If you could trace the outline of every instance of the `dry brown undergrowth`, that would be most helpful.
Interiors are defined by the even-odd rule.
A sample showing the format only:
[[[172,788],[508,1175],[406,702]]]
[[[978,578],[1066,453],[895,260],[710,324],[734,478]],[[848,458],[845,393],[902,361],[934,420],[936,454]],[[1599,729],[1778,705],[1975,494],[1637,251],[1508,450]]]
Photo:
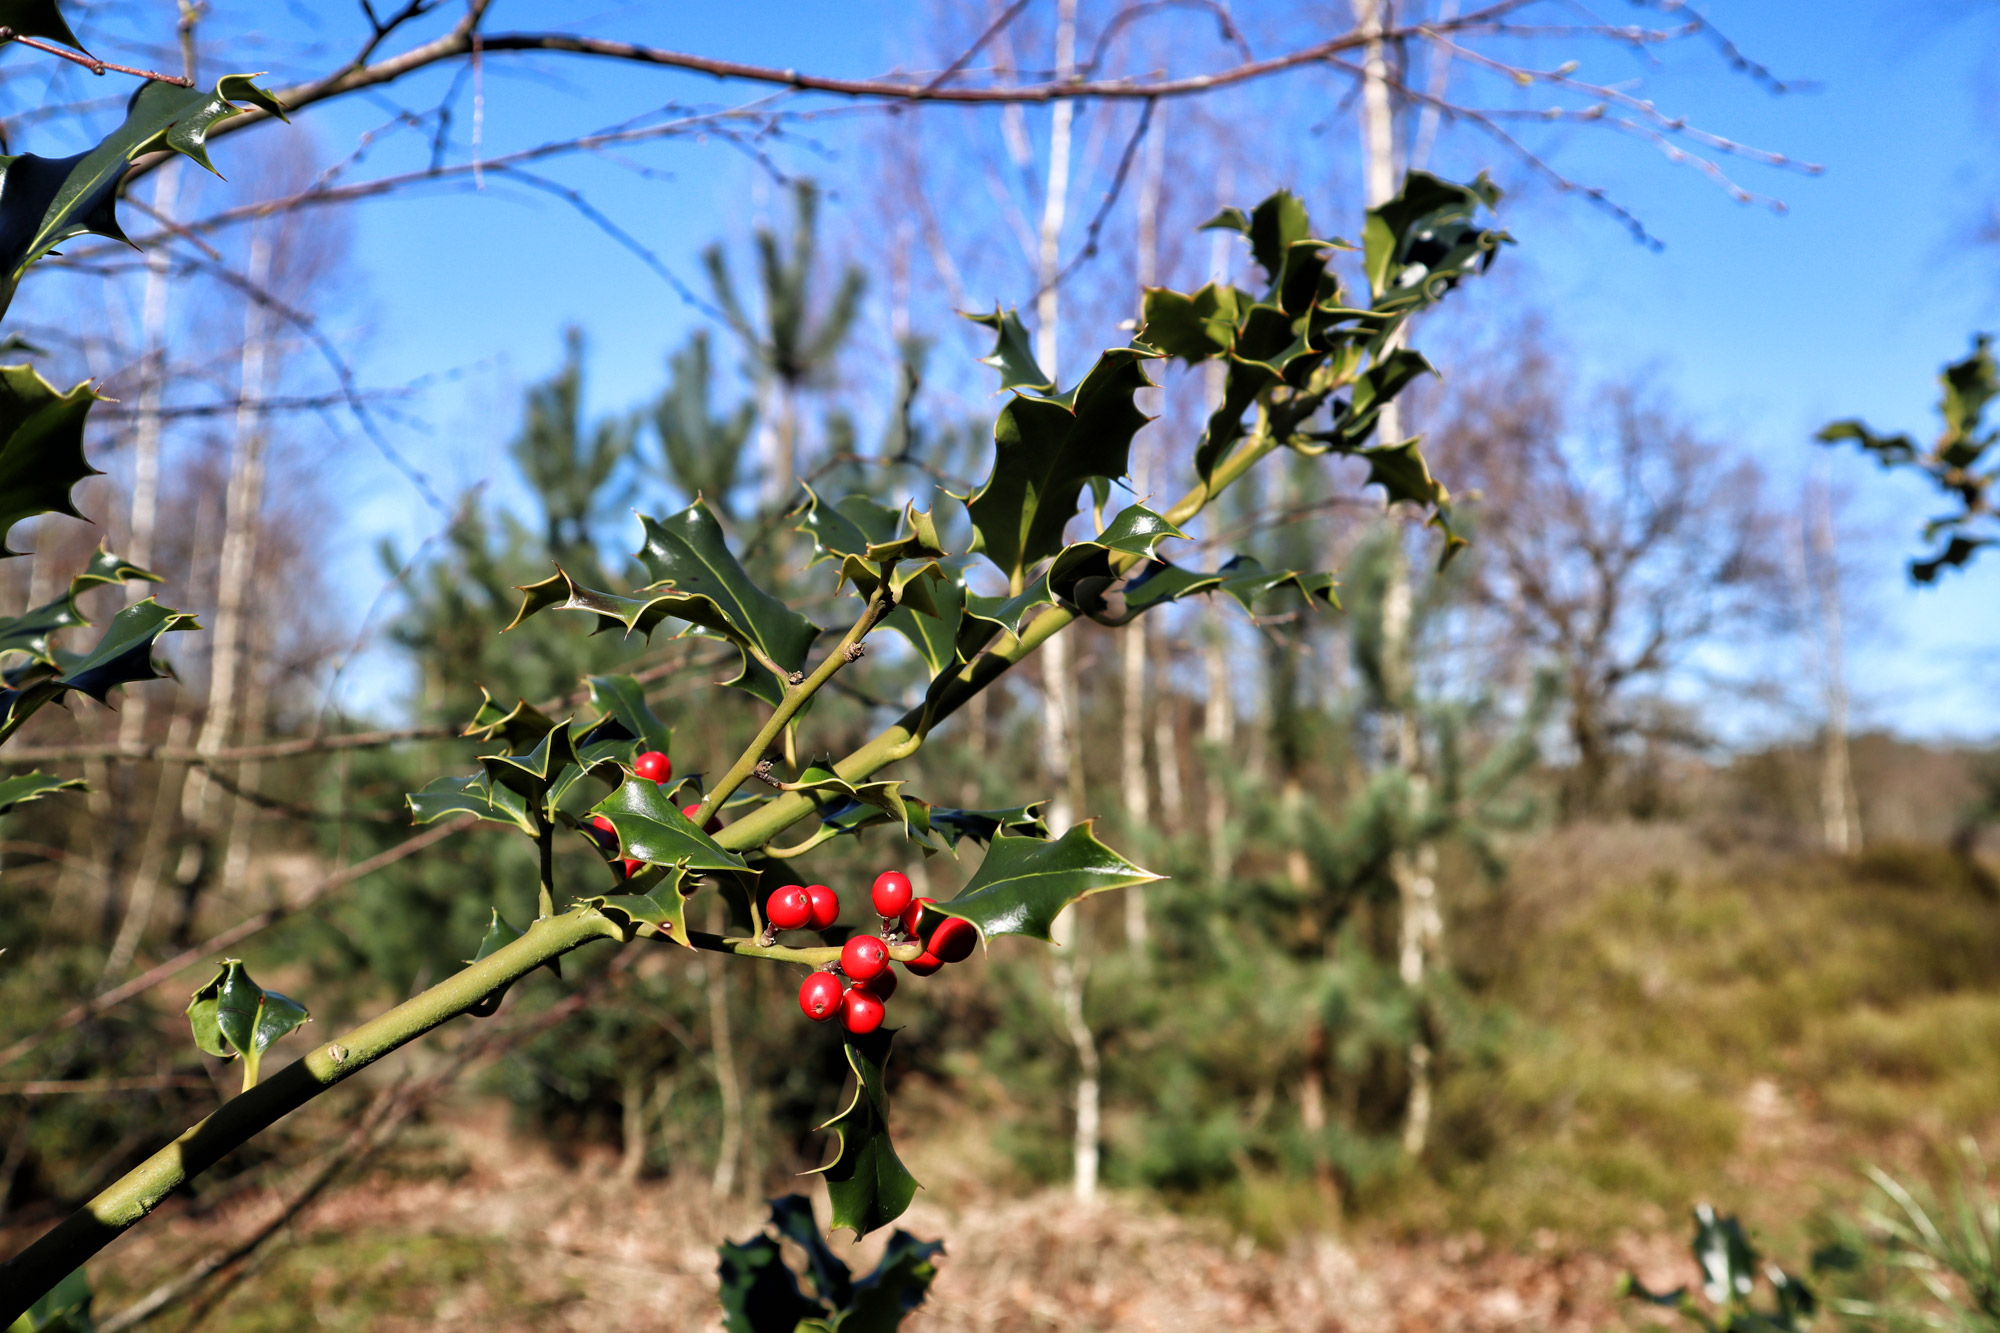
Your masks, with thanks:
[[[1613,1293],[1618,1271],[1634,1265],[1651,1279],[1680,1280],[1685,1259],[1680,1236],[1628,1237],[1599,1255],[1499,1253],[1470,1240],[1407,1244],[1308,1237],[1281,1253],[1257,1250],[1213,1227],[1115,1197],[1085,1209],[1058,1192],[1023,1198],[973,1197],[957,1179],[919,1200],[902,1222],[914,1234],[945,1239],[948,1254],[929,1306],[906,1326],[914,1331],[1293,1330],[1333,1333],[1497,1333],[1501,1330],[1597,1330],[1622,1326]],[[623,1186],[609,1156],[574,1168],[487,1119],[448,1126],[465,1171],[451,1180],[376,1178],[325,1200],[204,1326],[211,1333],[235,1330],[326,1327],[380,1330],[673,1330],[718,1328],[714,1244],[753,1232],[760,1214],[750,1202],[711,1207],[704,1179],[676,1178]],[[123,1243],[96,1274],[109,1310],[256,1224],[273,1205],[270,1197],[245,1199],[200,1220],[167,1214]],[[856,1247],[856,1267],[873,1265],[880,1239]],[[443,1246],[458,1256],[455,1266],[423,1268]],[[334,1259],[370,1269],[357,1277],[342,1274]]]

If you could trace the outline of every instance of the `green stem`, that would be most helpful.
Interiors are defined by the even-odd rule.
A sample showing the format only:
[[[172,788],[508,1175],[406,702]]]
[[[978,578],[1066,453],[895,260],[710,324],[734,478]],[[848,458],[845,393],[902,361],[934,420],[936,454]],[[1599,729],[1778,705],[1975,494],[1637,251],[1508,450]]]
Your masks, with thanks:
[[[840,947],[828,946],[803,948],[763,944],[760,940],[721,936],[705,932],[689,932],[688,941],[694,948],[746,957],[804,964],[818,969],[839,962],[842,951]],[[885,941],[889,956],[894,960],[907,962],[921,956],[924,947],[918,943],[891,944]]]
[[[311,1052],[228,1102],[107,1188],[0,1268],[0,1328],[6,1328],[34,1301],[215,1162],[292,1111],[409,1042],[478,1005],[485,997],[552,960],[596,938],[621,938],[618,927],[592,909],[583,908],[535,922],[523,936],[409,1000]]]
[[[1024,627],[1021,636],[978,655],[951,684],[836,763],[833,770],[849,783],[861,781],[916,752],[932,729],[1077,618],[1073,612],[1051,605]],[[761,848],[793,824],[814,813],[819,806],[813,796],[787,792],[726,826],[714,836],[721,846],[739,852]],[[1178,525],[1187,523],[1220,493],[1278,445],[1274,434],[1262,433],[1247,442],[1215,468],[1208,482],[1191,489],[1165,516]],[[1125,573],[1139,563],[1139,556],[1119,553],[1111,561],[1115,572]]]
[[[248,1092],[257,1085],[261,1061],[261,1052],[253,1046],[251,1050],[243,1054],[243,1077],[241,1091]]]
[[[545,811],[537,810],[535,814],[539,872],[538,919],[546,919],[554,916],[553,826]]]
[[[884,570],[877,589],[852,627],[806,679],[796,686],[787,686],[784,697],[746,749],[705,798],[692,820],[699,827],[704,826],[720,807],[752,775],[798,711],[828,680],[852,660],[850,653],[890,609],[888,570]]]

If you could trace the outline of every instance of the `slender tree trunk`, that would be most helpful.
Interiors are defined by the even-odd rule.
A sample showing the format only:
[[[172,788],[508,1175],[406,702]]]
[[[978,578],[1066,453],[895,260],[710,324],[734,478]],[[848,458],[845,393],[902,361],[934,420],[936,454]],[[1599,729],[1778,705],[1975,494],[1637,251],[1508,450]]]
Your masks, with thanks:
[[[1162,832],[1172,833],[1182,828],[1186,815],[1186,805],[1181,771],[1177,700],[1169,685],[1172,666],[1172,644],[1163,612],[1140,619],[1138,627],[1150,642],[1153,665],[1153,750],[1158,776]]]
[[[239,697],[243,686],[248,596],[254,568],[263,495],[264,443],[261,415],[254,402],[264,396],[270,357],[268,311],[253,299],[248,304],[239,388],[244,401],[238,412],[219,563],[210,684],[206,715],[196,742],[196,751],[211,755],[225,745],[238,721]],[[212,786],[197,768],[190,779],[182,808],[190,823],[207,825]],[[260,291],[268,282],[272,247],[268,233],[260,229],[251,238],[248,271],[249,284]]]
[[[1805,503],[1808,511],[1799,534],[1800,561],[1806,577],[1809,616],[1817,632],[1819,668],[1825,714],[1822,734],[1820,799],[1824,841],[1828,850],[1843,856],[1861,850],[1862,836],[1857,799],[1853,785],[1849,741],[1849,698],[1845,680],[1843,608],[1830,501],[1823,485],[1809,486]]]
[[[1121,632],[1122,695],[1121,700],[1121,786],[1127,826],[1134,837],[1145,837],[1149,831],[1150,795],[1145,749],[1147,696],[1148,644],[1144,623],[1126,626]],[[1158,208],[1164,161],[1165,122],[1156,114],[1137,197],[1136,276],[1143,320],[1143,292],[1156,282]],[[1126,944],[1132,952],[1143,954],[1150,934],[1145,894],[1135,891],[1124,894]],[[1134,456],[1134,492],[1141,496],[1148,495],[1149,449],[1141,443]]]
[[[1099,1061],[1093,1037],[1083,1013],[1085,935],[1075,906],[1059,915],[1053,932],[1060,952],[1054,970],[1055,991],[1078,1062],[1073,1150],[1073,1191],[1079,1202],[1090,1202],[1096,1197],[1099,1154]],[[1059,835],[1071,828],[1081,804],[1083,772],[1078,751],[1080,739],[1069,635],[1057,635],[1043,646],[1042,762],[1051,789],[1050,826]],[[1060,381],[1060,250],[1070,179],[1074,104],[1064,100],[1052,108],[1047,182],[1038,241],[1037,357],[1046,374]],[[1075,64],[1076,0],[1057,0],[1056,79],[1070,78]]]
[[[1367,201],[1373,209],[1395,196],[1396,146],[1383,29],[1388,24],[1390,0],[1355,0],[1356,24],[1364,36],[1361,123]],[[1390,719],[1397,765],[1407,774],[1412,804],[1420,808],[1428,799],[1428,784],[1422,772],[1414,709],[1413,677],[1409,673],[1411,600],[1407,562],[1398,551],[1392,558],[1389,588],[1385,589],[1383,648],[1385,669],[1395,663]],[[1399,971],[1405,986],[1421,991],[1440,932],[1434,874],[1435,850],[1426,846],[1392,857],[1391,872],[1397,887],[1401,918]],[[1404,1150],[1411,1156],[1421,1155],[1427,1140],[1432,1104],[1432,1055],[1420,1006],[1418,1035],[1412,1039],[1406,1057],[1410,1081],[1402,1138]],[[1378,441],[1393,444],[1404,437],[1398,403],[1390,401],[1379,417]]]
[[[1205,785],[1206,830],[1210,859],[1210,880],[1218,890],[1229,880],[1233,864],[1229,827],[1230,794],[1222,775],[1233,770],[1231,759],[1236,737],[1227,636],[1218,608],[1208,615],[1202,645],[1207,692],[1203,707],[1203,733],[1209,777]]]

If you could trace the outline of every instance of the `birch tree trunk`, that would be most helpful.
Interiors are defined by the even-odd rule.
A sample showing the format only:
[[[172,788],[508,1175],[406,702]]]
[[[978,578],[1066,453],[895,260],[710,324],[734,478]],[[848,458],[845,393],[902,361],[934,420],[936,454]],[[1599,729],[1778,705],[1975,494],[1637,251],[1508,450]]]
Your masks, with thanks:
[[[1143,624],[1127,626],[1120,635],[1122,678],[1121,713],[1121,791],[1127,827],[1136,838],[1146,836],[1150,817],[1150,789],[1145,753],[1148,653],[1148,638]],[[1162,113],[1156,112],[1137,197],[1135,271],[1143,320],[1143,291],[1156,284],[1159,198],[1164,161],[1165,124]],[[1142,955],[1149,941],[1149,924],[1145,894],[1136,891],[1125,893],[1125,933],[1128,949]],[[1148,495],[1149,449],[1142,442],[1134,455],[1134,492],[1141,497]]]
[[[1383,653],[1395,763],[1407,776],[1411,804],[1420,808],[1430,796],[1417,733],[1410,656],[1411,595],[1407,563],[1399,550],[1392,556],[1390,582],[1384,597]],[[1367,203],[1373,209],[1393,198],[1397,173],[1394,116],[1390,96],[1386,50],[1381,35],[1389,19],[1390,0],[1355,0],[1356,25],[1364,37],[1361,129]],[[1406,987],[1420,992],[1441,941],[1441,919],[1436,902],[1435,849],[1425,846],[1392,857],[1390,872],[1397,887],[1401,921],[1398,971]],[[1432,1050],[1425,1034],[1427,1023],[1420,1002],[1417,1032],[1406,1053],[1410,1084],[1401,1142],[1408,1155],[1421,1155],[1427,1142],[1433,1102]],[[1379,416],[1378,441],[1391,444],[1404,438],[1399,404],[1391,401]]]
[[[1096,1199],[1099,1160],[1100,1124],[1099,1060],[1093,1035],[1084,1017],[1085,939],[1078,911],[1073,905],[1057,918],[1053,932],[1059,952],[1054,968],[1054,990],[1078,1063],[1073,1150],[1073,1195],[1085,1204]],[[1055,635],[1043,647],[1042,763],[1051,790],[1050,827],[1059,836],[1074,824],[1081,802],[1082,770],[1075,682],[1068,635]],[[1060,324],[1060,247],[1070,180],[1074,103],[1064,99],[1051,108],[1049,159],[1039,236],[1036,355],[1046,374],[1059,380]],[[1054,75],[1059,82],[1072,76],[1075,68],[1076,0],[1058,0]]]

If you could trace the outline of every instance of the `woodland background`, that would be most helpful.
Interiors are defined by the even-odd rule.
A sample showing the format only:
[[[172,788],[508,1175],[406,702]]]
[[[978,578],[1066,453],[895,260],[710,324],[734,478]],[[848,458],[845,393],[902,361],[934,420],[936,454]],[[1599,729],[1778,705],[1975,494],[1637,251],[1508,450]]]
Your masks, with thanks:
[[[647,671],[683,772],[725,761],[749,714],[688,704],[719,666],[704,640],[582,638],[545,620],[497,635],[552,559],[591,584],[623,576],[645,512],[708,498],[760,579],[808,590],[789,477],[939,505],[976,482],[994,406],[970,312],[1017,304],[1064,375],[1129,336],[1142,286],[1248,275],[1250,256],[1199,222],[1288,186],[1333,233],[1353,236],[1382,166],[1495,175],[1517,246],[1421,334],[1441,372],[1403,417],[1455,494],[1471,547],[1440,571],[1438,536],[1385,512],[1359,476],[1305,461],[1206,520],[1191,545],[1340,573],[1341,611],[1185,604],[1120,637],[1092,629],[968,711],[907,776],[969,808],[1029,790],[1171,879],[1080,912],[1068,951],[1001,950],[901,1001],[896,1135],[927,1193],[905,1224],[951,1251],[928,1316],[941,1327],[1608,1327],[1620,1268],[1679,1281],[1686,1210],[1710,1199],[1798,1262],[1868,1194],[1862,1164],[1942,1183],[2000,1124],[2000,780],[1996,561],[1909,587],[1922,500],[1807,438],[1834,415],[1929,435],[1932,375],[1995,309],[1991,146],[1926,143],[1959,188],[1905,204],[1932,232],[1856,238],[1824,268],[1931,267],[1919,317],[1856,304],[1834,328],[1855,350],[1854,391],[1783,434],[1739,383],[1706,398],[1651,349],[1709,335],[1672,302],[1603,305],[1563,249],[1619,240],[1636,266],[1665,219],[1812,200],[1815,56],[1883,39],[1993,47],[1988,13],[1838,11],[1839,42],[1759,20],[1767,48],[1735,45],[1676,5],[1643,5],[1605,22],[1563,6],[1505,6],[1504,29],[1386,51],[1387,120],[1372,120],[1361,68],[1322,63],[1199,97],[980,107],[834,98],[531,50],[446,61],[238,140],[227,183],[168,166],[131,189],[145,252],[81,243],[23,289],[14,328],[75,378],[102,378],[82,524],[48,518],[0,576],[8,606],[46,603],[97,541],[168,576],[158,595],[205,622],[171,646],[177,681],[39,716],[8,756],[91,781],[89,797],[19,807],[0,828],[0,1230],[25,1238],[215,1102],[221,1072],[186,1043],[180,1007],[224,951],[334,1024],[429,983],[472,952],[491,901],[529,916],[535,873],[523,850],[480,830],[413,838],[402,794],[468,761],[457,731],[481,697],[560,699],[593,671]],[[661,951],[529,983],[503,1019],[446,1033],[285,1124],[92,1270],[112,1308],[215,1252],[243,1251],[160,1318],[214,1327],[649,1327],[708,1318],[710,1248],[823,1155],[814,1126],[839,1057],[794,1015],[786,978]],[[536,13],[538,26],[827,73],[1007,84],[1188,75],[1304,48],[1366,22],[1372,7],[1048,2],[871,14],[821,60],[728,14]],[[342,66],[378,26],[382,55],[451,31],[461,6],[389,11],[106,3],[68,7],[85,41],[168,68],[269,67],[273,88]],[[112,85],[11,48],[0,66],[6,151],[69,152],[57,106],[115,118]],[[1200,372],[1165,371],[1137,450],[1136,495],[1190,449],[1211,386]],[[879,844],[815,853],[811,877],[853,890],[895,861],[940,897],[965,871]],[[891,657],[819,708],[856,737],[916,679]],[[1799,113],[1677,123],[1676,94],[1712,107],[1712,78]],[[1773,292],[1701,292],[1718,345]],[[1769,398],[1798,406],[1792,349],[1771,348]],[[1993,88],[1955,75],[1949,94],[1991,124]],[[1781,249],[1789,222],[1757,223],[1736,244]],[[1388,11],[1396,23],[1458,16],[1448,1]]]

